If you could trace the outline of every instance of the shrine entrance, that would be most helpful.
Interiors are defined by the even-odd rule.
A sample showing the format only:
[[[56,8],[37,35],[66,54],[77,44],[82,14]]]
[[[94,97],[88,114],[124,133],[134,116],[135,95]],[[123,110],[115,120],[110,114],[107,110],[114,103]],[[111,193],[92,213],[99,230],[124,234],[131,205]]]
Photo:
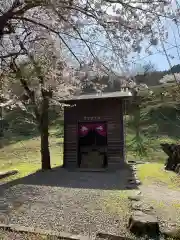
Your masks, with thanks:
[[[78,163],[79,167],[84,168],[103,168],[107,167],[108,164],[107,159],[107,123],[105,122],[80,122],[78,125]]]

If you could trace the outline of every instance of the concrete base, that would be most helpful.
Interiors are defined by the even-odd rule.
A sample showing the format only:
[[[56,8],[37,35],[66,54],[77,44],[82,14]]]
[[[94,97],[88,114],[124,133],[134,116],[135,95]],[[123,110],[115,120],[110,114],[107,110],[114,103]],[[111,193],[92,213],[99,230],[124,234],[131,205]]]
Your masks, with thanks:
[[[92,166],[86,167],[78,167],[76,163],[76,162],[66,164],[64,167],[65,169],[70,170],[82,172],[100,172],[117,171],[126,170],[130,169],[130,165],[123,161],[121,161],[121,162],[113,164],[112,163],[108,163],[108,166],[106,168],[102,167],[90,167]]]
[[[106,168],[77,168],[76,171],[83,172],[105,172],[109,170]]]
[[[122,165],[118,164],[119,165],[111,165],[106,168],[82,168],[75,166],[77,167],[65,167],[66,170],[70,171],[85,172],[114,172],[126,170],[129,170],[129,168],[126,164]]]

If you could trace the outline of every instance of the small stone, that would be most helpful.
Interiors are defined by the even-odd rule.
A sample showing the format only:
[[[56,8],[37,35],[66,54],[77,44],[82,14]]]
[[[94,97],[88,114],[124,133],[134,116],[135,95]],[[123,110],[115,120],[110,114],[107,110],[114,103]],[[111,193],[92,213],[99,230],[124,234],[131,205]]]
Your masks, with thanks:
[[[159,235],[159,226],[158,221],[156,216],[146,214],[141,211],[135,211],[132,215],[129,220],[129,224],[128,226],[130,231],[135,234],[138,235],[142,235],[155,236]]]
[[[141,181],[140,180],[136,180],[136,183],[137,185],[141,185]]]
[[[136,180],[132,179],[128,181],[131,185],[133,183],[134,185],[135,181]]]
[[[136,164],[136,161],[134,160],[129,160],[128,163],[131,164]]]
[[[136,211],[141,211],[145,213],[148,213],[153,210],[153,207],[149,205],[145,204],[141,202],[134,202],[132,205],[132,209]]]
[[[136,195],[132,196],[128,196],[128,199],[132,201],[140,201],[141,200],[141,196],[139,195]]]
[[[133,201],[132,205],[132,209],[135,210],[141,210],[142,203],[140,202],[136,202],[134,203]]]
[[[131,190],[135,188],[134,187],[133,185],[127,185],[126,188],[127,189]]]
[[[143,193],[139,190],[134,193],[137,195],[141,195]]]
[[[169,237],[175,239],[180,239],[180,228],[174,228],[170,230],[162,230],[161,233],[167,237]]]
[[[140,185],[142,183],[138,180],[134,179],[135,180],[129,180],[130,185],[131,184]]]
[[[133,176],[133,177],[128,178],[128,182],[134,181],[138,180],[137,176]]]

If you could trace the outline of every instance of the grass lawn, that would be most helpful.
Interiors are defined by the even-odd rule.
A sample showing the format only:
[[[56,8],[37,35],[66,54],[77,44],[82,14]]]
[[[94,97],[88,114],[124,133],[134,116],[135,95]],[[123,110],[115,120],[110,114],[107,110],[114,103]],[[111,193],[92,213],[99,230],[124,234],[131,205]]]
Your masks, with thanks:
[[[177,144],[177,140],[168,136],[150,137],[149,135],[148,137],[144,136],[143,139],[143,144],[146,149],[146,154],[143,156],[142,157],[138,156],[138,155],[135,150],[136,146],[136,143],[132,144],[132,140],[135,136],[135,134],[131,131],[128,130],[128,132],[126,136],[127,154],[127,159],[130,160],[134,159],[141,160],[143,161],[141,162],[146,162],[163,163],[166,161],[167,157],[167,156],[162,150],[160,146],[161,143],[172,143]]]
[[[7,145],[0,149],[0,167],[1,171],[17,169],[20,174],[9,177],[6,181],[26,176],[40,169],[41,167],[40,144],[40,139],[37,135],[36,137],[29,138],[31,137],[24,138],[20,141],[20,137],[17,137],[17,141],[12,141]],[[169,142],[169,143],[176,142],[174,138],[163,135],[160,135],[157,139],[157,137],[150,138],[145,136],[143,140],[145,146],[147,150],[147,155],[142,157],[141,160],[145,162],[148,161],[155,164],[146,165],[139,166],[138,174],[141,180],[145,184],[152,182],[160,181],[167,183],[171,187],[178,184],[177,178],[175,174],[163,171],[162,170],[164,162],[167,157],[163,152],[160,147],[160,143]],[[63,128],[60,123],[57,123],[51,127],[50,132],[50,136],[49,140],[50,144],[51,162],[51,166],[54,167],[62,165],[63,157],[63,137],[62,139]],[[140,158],[135,153],[134,146],[132,146],[132,140],[134,137],[134,131],[129,128],[127,130],[126,142],[127,150],[127,160],[135,159],[140,160]]]
[[[21,141],[16,142],[18,143],[13,143],[4,147],[0,149],[0,167],[1,171],[12,170],[17,169],[19,172],[19,174],[6,178],[5,181],[8,181],[24,177],[40,169],[41,167],[40,143],[40,138],[38,137],[34,137],[34,138]],[[54,134],[54,130],[50,130],[50,136],[49,140],[50,144],[51,162],[51,167],[56,167],[62,165],[63,161],[63,138],[59,137]]]
[[[160,184],[164,184],[168,186],[168,188],[172,188],[175,189],[180,190],[180,176],[173,172],[167,171],[164,170],[164,165],[161,163],[146,163],[148,164],[139,165],[137,168],[138,171],[137,174],[142,183],[146,185],[160,183]]]
[[[149,164],[145,164],[137,166],[137,174],[143,185],[142,186],[143,191],[144,195],[150,194],[148,198],[151,205],[155,208],[157,213],[162,219],[166,219],[168,222],[168,218],[179,224],[180,224],[180,200],[179,196],[180,190],[180,176],[173,172],[169,171],[165,171],[164,168],[163,164],[159,163],[147,163]]]
[[[16,169],[20,172],[18,173],[20,174],[9,177],[6,181],[26,176],[40,169],[41,167],[40,144],[40,137],[34,137],[30,139],[29,138],[22,141],[18,141],[15,143],[10,144],[0,149],[0,167],[1,171],[11,170]],[[177,183],[176,174],[162,171],[164,161],[167,157],[161,150],[159,146],[161,142],[170,142],[174,141],[170,138],[162,137],[153,141],[149,142],[148,149],[149,155],[143,157],[142,161],[149,161],[155,164],[146,165],[139,166],[139,176],[141,180],[146,184],[151,182],[160,181],[167,183],[170,187]],[[57,130],[54,128],[50,130],[50,136],[49,143],[50,141],[51,163],[52,167],[54,167],[62,165],[63,159],[63,138],[57,135]],[[138,159],[138,156],[134,155],[133,149],[128,147],[127,155],[127,159]],[[128,133],[126,138],[127,146],[129,146],[133,137],[133,133]]]

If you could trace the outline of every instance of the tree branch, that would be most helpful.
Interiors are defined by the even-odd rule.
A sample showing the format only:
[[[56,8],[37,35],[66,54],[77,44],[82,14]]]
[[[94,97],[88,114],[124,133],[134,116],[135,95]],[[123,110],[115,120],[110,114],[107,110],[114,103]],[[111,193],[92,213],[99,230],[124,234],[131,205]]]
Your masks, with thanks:
[[[159,14],[153,11],[146,9],[144,9],[140,7],[136,6],[132,6],[131,4],[123,2],[122,0],[105,0],[106,2],[114,4],[116,3],[120,4],[127,9],[129,8],[130,10],[130,8],[136,10],[138,9],[139,10],[145,13],[149,13],[147,12],[154,14],[152,15],[156,15],[158,17],[165,17],[163,18],[167,17],[172,20],[173,19],[165,15]],[[149,3],[148,0],[147,3]],[[155,1],[158,2],[160,1]]]
[[[19,72],[20,72],[20,76],[19,78],[20,82],[24,89],[31,101],[34,107],[34,111],[36,118],[36,119],[39,123],[40,119],[40,115],[36,104],[34,91],[31,90],[28,85],[27,81],[23,78],[21,74],[21,70],[17,65],[15,61],[15,59],[12,60],[11,68],[13,71],[13,72],[17,74]]]
[[[52,6],[54,11],[58,16],[58,17],[64,21],[64,22],[68,22],[72,27],[73,29],[78,35],[81,41],[84,42],[89,51],[94,58],[95,58],[95,57],[91,49],[85,40],[84,40],[79,31],[76,27],[77,26],[75,26],[70,22],[62,15],[56,10],[54,6]]]
[[[19,51],[21,52],[8,53],[10,54],[0,56],[0,59],[3,59],[12,57],[16,57],[20,55],[24,55],[27,53],[23,52]]]
[[[42,23],[38,22],[35,21],[35,20],[24,17],[13,17],[13,19],[18,19],[24,21],[29,22],[35,25],[42,27],[51,32],[56,34],[67,48],[71,53],[80,65],[81,65],[81,61],[80,61],[72,50],[69,46],[65,41],[58,31],[57,31],[46,25]]]
[[[28,4],[24,6],[23,5],[19,0],[14,0],[13,4],[12,5],[8,11],[4,13],[0,16],[0,38],[7,32],[7,33],[11,33],[12,31],[12,29],[9,29],[9,31],[5,31],[4,30],[5,27],[9,28],[9,26],[8,22],[15,16],[22,15],[29,10],[33,8],[41,5],[40,2],[40,1],[36,3],[35,1]],[[16,11],[14,10],[19,7],[20,7],[23,6],[22,8]]]

